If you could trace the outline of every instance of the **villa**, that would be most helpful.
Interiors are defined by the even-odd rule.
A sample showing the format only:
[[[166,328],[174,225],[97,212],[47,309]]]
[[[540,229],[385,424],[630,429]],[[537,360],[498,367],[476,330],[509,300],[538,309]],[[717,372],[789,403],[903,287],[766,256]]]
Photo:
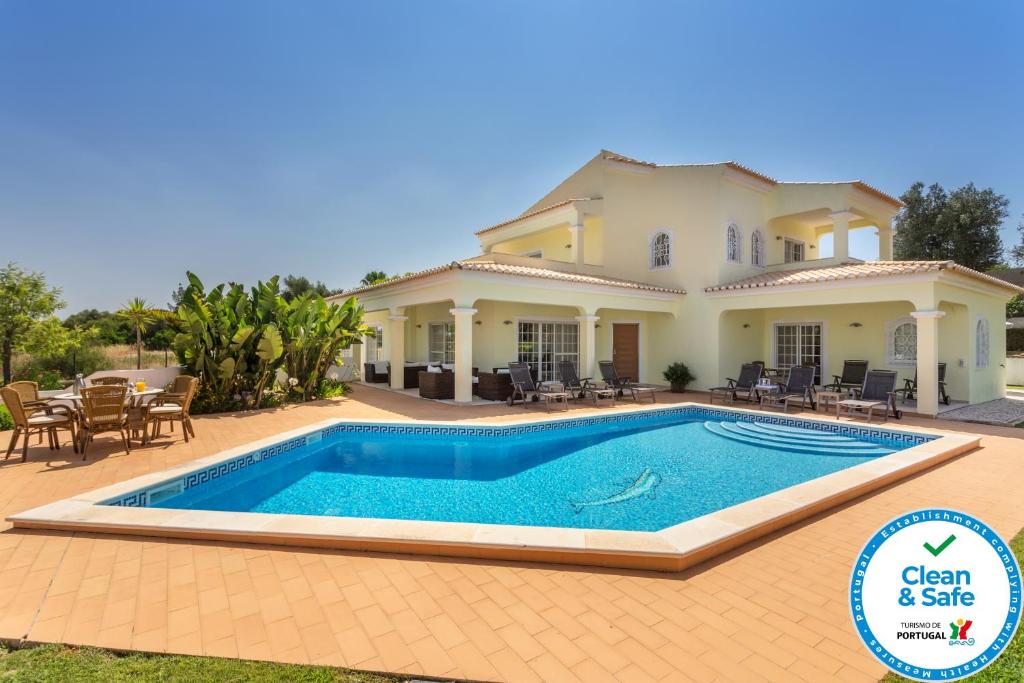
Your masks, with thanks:
[[[360,361],[380,361],[398,369],[410,362],[439,361],[454,365],[456,403],[472,402],[473,368],[489,370],[515,360],[530,362],[543,380],[554,378],[558,361],[576,361],[581,377],[593,374],[599,359],[612,359],[619,374],[656,384],[668,363],[684,361],[697,378],[695,386],[711,387],[737,372],[741,364],[760,358],[779,370],[808,363],[819,367],[819,383],[841,372],[844,359],[867,359],[873,368],[895,369],[905,378],[917,376],[921,387],[938,386],[938,363],[946,363],[946,386],[953,401],[980,403],[1005,396],[1004,303],[1022,288],[948,261],[893,261],[893,219],[902,206],[899,200],[863,182],[781,182],[734,162],[660,165],[603,150],[519,216],[476,232],[482,254],[344,293],[357,296],[378,336],[365,338]],[[873,230],[878,236],[878,261],[862,261],[849,255],[850,231]],[[919,393],[915,412],[934,416],[939,410],[938,391]],[[404,389],[404,372],[392,372],[391,388]]]

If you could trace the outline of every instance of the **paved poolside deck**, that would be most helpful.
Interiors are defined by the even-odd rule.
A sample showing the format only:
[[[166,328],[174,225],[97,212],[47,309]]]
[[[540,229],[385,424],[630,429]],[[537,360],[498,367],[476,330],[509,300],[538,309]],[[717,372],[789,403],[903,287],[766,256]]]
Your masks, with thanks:
[[[885,672],[862,648],[850,622],[845,595],[852,562],[867,536],[888,519],[910,509],[934,505],[959,508],[985,519],[1007,538],[1024,526],[1024,430],[911,418],[904,423],[984,436],[979,450],[679,574],[293,549],[265,546],[13,530],[4,522],[0,534],[0,639],[96,645],[104,647],[336,665],[362,669],[444,677],[510,681],[693,680],[699,681],[876,680]],[[252,414],[203,417],[196,420],[196,441],[163,440],[127,455],[115,448],[114,439],[98,438],[83,464],[67,445],[58,454],[36,446],[25,464],[13,458],[0,466],[0,512],[3,516],[330,417],[509,421],[528,420],[545,411],[499,406],[454,407],[360,386],[349,398]],[[673,397],[701,401],[700,394]],[[581,406],[572,409],[581,414],[595,410]]]

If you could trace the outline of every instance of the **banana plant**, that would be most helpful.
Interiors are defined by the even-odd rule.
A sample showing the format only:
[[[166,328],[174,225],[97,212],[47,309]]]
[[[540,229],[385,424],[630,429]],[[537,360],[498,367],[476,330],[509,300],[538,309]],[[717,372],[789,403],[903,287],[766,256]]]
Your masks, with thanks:
[[[327,302],[319,295],[305,294],[294,299],[283,307],[278,318],[282,325],[285,339],[285,368],[289,377],[295,381],[290,389],[301,393],[305,401],[314,398],[330,365],[338,362],[341,351],[360,341],[361,337],[370,331],[363,321],[364,311],[353,296],[341,303]]]
[[[266,282],[259,281],[248,293],[241,284],[218,285],[207,292],[198,276],[190,272],[186,274],[190,283],[183,294],[177,313],[185,329],[175,337],[175,347],[183,356],[189,369],[199,377],[203,391],[209,394],[210,402],[217,405],[228,404],[237,393],[249,407],[260,407],[266,387],[276,371],[284,362],[284,340],[276,320],[279,309],[285,304],[280,295],[277,275]]]

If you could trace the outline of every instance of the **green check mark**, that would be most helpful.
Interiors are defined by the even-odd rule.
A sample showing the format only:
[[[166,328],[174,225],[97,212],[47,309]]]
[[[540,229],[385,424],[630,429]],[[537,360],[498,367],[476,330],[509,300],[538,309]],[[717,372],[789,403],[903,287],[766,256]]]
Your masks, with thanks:
[[[941,553],[957,538],[952,534],[936,548],[927,542],[923,543],[923,547],[934,556],[936,557]]]

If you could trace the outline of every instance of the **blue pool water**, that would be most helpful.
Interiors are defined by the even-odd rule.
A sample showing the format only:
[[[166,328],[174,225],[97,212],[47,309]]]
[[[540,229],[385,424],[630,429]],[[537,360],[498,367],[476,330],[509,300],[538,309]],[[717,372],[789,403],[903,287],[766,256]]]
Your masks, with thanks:
[[[190,488],[151,505],[171,508],[586,528],[654,531],[873,459],[912,445],[883,439],[884,432],[843,434],[793,427],[675,414],[619,422],[608,422],[498,438],[472,432],[441,435],[339,432]]]

